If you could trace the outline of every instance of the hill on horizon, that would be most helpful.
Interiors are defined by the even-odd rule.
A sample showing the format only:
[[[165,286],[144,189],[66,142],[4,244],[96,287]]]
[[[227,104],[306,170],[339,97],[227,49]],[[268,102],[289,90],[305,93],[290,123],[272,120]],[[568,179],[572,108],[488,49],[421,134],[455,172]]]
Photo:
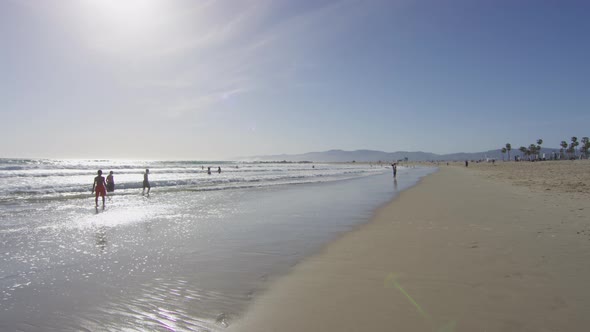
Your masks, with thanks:
[[[402,160],[415,161],[452,161],[475,160],[482,160],[489,158],[498,160],[507,159],[507,155],[503,155],[500,149],[471,153],[436,154],[428,152],[416,151],[406,151],[388,152],[373,150],[357,150],[353,151],[337,150],[332,150],[320,152],[312,152],[300,154],[290,154],[268,155],[238,158],[239,160],[260,161],[277,161],[300,162],[306,161],[317,162],[377,162],[379,161],[386,162]],[[542,148],[541,153],[549,154],[560,149],[546,148]],[[512,160],[515,155],[520,155],[520,151],[512,149],[510,156]]]

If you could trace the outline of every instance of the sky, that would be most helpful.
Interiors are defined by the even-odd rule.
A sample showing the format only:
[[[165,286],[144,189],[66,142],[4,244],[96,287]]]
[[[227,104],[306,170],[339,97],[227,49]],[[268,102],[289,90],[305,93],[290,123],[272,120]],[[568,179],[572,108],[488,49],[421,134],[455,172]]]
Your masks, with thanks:
[[[542,138],[544,147],[554,147],[573,136],[590,136],[590,1],[463,0],[141,0],[0,0],[0,158],[185,159],[208,160],[285,153],[291,154],[338,149],[348,150],[421,151],[438,153],[475,152],[501,148],[508,142],[516,149]]]

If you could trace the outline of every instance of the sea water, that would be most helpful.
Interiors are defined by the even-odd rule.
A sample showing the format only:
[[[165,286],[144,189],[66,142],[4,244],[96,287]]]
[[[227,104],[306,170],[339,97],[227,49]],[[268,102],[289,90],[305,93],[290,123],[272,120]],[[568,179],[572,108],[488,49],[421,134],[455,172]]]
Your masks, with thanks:
[[[288,272],[289,268],[339,235],[368,220],[375,209],[434,170],[430,168],[398,168],[398,180],[393,181],[390,168],[378,165],[358,164],[316,164],[172,161],[42,160],[0,159],[0,330],[41,331],[209,331],[222,330],[240,315],[254,297],[268,285],[268,280]],[[106,208],[95,208],[91,192],[93,179],[100,168],[105,176],[113,170],[117,190],[106,199]],[[150,169],[151,191],[149,195],[142,194],[143,171]],[[209,166],[213,174],[206,174]]]

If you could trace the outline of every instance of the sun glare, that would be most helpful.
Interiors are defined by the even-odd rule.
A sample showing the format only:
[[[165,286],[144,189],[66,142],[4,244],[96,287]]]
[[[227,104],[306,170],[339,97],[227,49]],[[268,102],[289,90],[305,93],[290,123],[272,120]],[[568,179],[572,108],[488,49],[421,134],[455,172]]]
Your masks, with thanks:
[[[85,2],[88,8],[96,18],[120,28],[131,29],[140,29],[151,25],[157,18],[158,13],[164,3],[163,1],[153,0],[89,0]]]
[[[163,0],[87,0],[78,3],[78,10],[75,14],[76,26],[83,39],[90,47],[106,52],[112,52],[118,54],[140,54],[143,50],[157,49],[157,43],[161,41],[166,31],[166,23],[170,18],[171,3]]]

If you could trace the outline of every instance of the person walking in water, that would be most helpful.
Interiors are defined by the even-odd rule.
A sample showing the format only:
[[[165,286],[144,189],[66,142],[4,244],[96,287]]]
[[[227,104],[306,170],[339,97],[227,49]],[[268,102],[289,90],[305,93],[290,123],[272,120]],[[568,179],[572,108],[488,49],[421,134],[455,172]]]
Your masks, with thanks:
[[[207,173],[210,175],[211,175],[211,169],[210,168],[212,167],[208,167]]]
[[[110,171],[109,174],[106,179],[106,188],[107,192],[114,192],[115,188],[114,178],[113,175],[113,171]]]
[[[218,167],[218,172],[220,175],[221,171],[221,167]]]
[[[393,174],[394,179],[396,178],[397,170],[397,165],[398,164],[394,163],[392,164]]]
[[[106,186],[105,179],[102,175],[102,170],[98,170],[97,174],[98,174],[94,179],[92,191],[92,193],[96,192],[95,199],[95,203],[97,208],[98,206],[98,198],[100,194],[102,197],[102,202],[103,206],[103,210],[105,206]]]
[[[151,189],[148,177],[149,173],[149,169],[146,169],[145,173],[144,174],[143,186],[143,190],[142,194],[145,194],[145,190],[147,187],[147,193],[149,196],[150,189]]]

